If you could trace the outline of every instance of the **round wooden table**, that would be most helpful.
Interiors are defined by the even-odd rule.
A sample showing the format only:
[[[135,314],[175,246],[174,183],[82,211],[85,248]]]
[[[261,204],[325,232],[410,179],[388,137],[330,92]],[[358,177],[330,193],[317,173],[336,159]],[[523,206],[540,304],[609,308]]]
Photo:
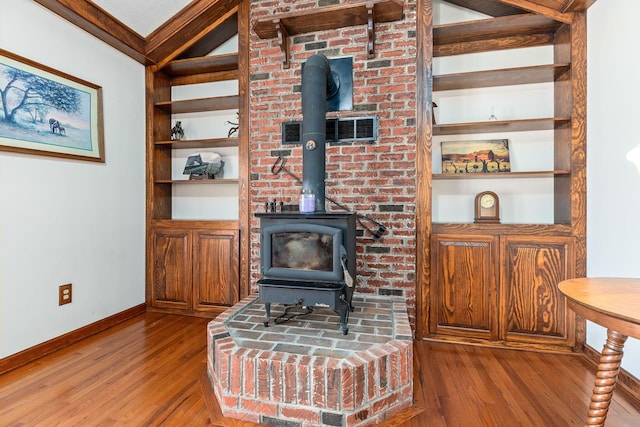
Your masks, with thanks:
[[[623,346],[628,337],[640,338],[640,279],[624,278],[577,278],[560,282],[559,289],[566,297],[568,306],[576,313],[591,321],[607,328],[607,339],[600,357],[597,374],[585,426],[604,426],[613,391],[615,387],[623,355]]]

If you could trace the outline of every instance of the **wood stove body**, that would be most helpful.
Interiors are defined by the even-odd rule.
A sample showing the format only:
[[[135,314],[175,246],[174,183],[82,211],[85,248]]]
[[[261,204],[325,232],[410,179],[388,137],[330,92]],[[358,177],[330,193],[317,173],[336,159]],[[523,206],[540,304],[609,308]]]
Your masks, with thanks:
[[[265,304],[266,315],[264,325],[269,326],[271,303],[308,307],[323,306],[332,308],[340,312],[340,324],[344,335],[348,334],[348,313],[353,310],[352,299],[356,281],[356,215],[352,213],[323,213],[306,214],[292,213],[259,213],[261,234],[261,278],[258,282],[259,288],[259,300]]]

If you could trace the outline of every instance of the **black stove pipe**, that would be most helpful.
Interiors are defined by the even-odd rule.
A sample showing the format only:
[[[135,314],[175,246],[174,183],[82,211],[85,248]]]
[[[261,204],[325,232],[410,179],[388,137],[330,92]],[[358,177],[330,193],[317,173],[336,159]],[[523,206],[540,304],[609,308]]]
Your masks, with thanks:
[[[328,59],[323,55],[318,54],[310,57],[304,65],[302,75],[302,112],[303,118],[302,131],[303,153],[303,190],[311,190],[315,195],[315,212],[325,212],[325,171],[326,157],[325,153],[326,139],[326,104],[327,94],[335,94],[337,86],[333,78]]]

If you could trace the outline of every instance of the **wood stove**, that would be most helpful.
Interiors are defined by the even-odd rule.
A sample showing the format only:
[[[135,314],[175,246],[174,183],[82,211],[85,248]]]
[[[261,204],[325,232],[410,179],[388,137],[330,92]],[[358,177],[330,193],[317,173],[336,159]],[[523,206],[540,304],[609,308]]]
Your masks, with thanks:
[[[339,84],[334,79],[329,60],[323,55],[313,55],[306,61],[302,71],[302,116],[303,170],[302,193],[311,196],[308,207],[305,203],[304,213],[273,213],[257,214],[261,224],[261,278],[258,282],[260,301],[265,304],[266,314],[264,325],[269,326],[271,303],[308,307],[325,306],[339,310],[343,335],[348,333],[347,323],[356,279],[356,240],[355,233],[356,213],[325,213],[325,196],[326,101],[339,95]]]
[[[277,303],[312,308],[318,306],[330,307],[340,312],[340,324],[344,335],[348,333],[348,314],[352,309],[352,298],[355,287],[356,273],[356,215],[352,213],[259,213],[261,233],[261,278],[258,282],[260,301],[264,303],[266,312],[264,326],[269,326],[271,303]]]

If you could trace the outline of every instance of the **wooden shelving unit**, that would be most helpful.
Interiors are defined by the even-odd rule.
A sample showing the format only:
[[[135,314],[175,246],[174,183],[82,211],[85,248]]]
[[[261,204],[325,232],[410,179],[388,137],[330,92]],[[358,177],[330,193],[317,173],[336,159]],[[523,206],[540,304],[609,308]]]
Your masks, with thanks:
[[[550,130],[569,125],[572,120],[568,117],[554,117],[548,118],[525,119],[461,123],[443,124],[433,126],[433,135],[456,135],[478,133],[503,132],[513,132],[543,130]]]
[[[541,15],[533,14],[521,14],[510,16],[443,25],[434,25],[433,30],[433,57],[502,50],[520,47],[529,47],[553,44],[554,35],[562,23]]]
[[[572,234],[572,227],[568,224],[529,224],[509,223],[487,224],[463,223],[433,223],[433,234],[447,234],[454,235],[458,234],[477,235],[537,235],[546,236],[553,235],[570,237]]]
[[[185,76],[189,76],[207,73],[213,73],[227,71],[234,71],[238,69],[238,54],[233,53],[221,55],[190,58],[171,61],[162,69],[163,72],[172,77]]]
[[[170,146],[175,149],[192,148],[217,147],[237,147],[239,143],[238,138],[212,138],[210,139],[180,140],[171,140],[155,141],[155,145],[160,146]]]
[[[539,170],[487,173],[431,174],[430,184],[439,186],[440,191],[458,191],[460,181],[468,192],[467,182],[485,183],[487,179],[500,180],[499,188],[512,188],[507,192],[510,197],[518,194],[521,178],[553,180],[553,202],[552,223],[509,223],[486,224],[463,222],[431,222],[430,244],[431,254],[427,329],[429,338],[496,345],[570,351],[583,337],[576,330],[576,321],[556,288],[558,281],[584,273],[585,228],[582,219],[584,212],[584,135],[576,130],[587,126],[583,112],[586,101],[582,83],[575,79],[586,78],[583,16],[573,24],[571,15],[559,14],[553,18],[524,11],[520,14],[432,26],[432,58],[544,46],[554,46],[553,63],[436,75],[432,76],[432,92],[438,92],[482,88],[495,88],[551,82],[554,92],[553,117],[458,123],[431,124],[431,136],[495,134],[535,131],[551,131],[553,141],[542,141],[541,150],[553,149],[553,170]],[[445,193],[459,202],[466,195]],[[544,301],[536,296],[546,295]]]
[[[479,179],[497,179],[520,178],[546,178],[556,176],[568,176],[572,173],[568,170],[555,170],[551,171],[532,171],[510,172],[499,172],[487,174],[488,173],[473,173],[451,174],[433,174],[431,179],[438,180],[450,180]]]
[[[171,140],[170,133],[173,122],[181,119],[180,114],[236,110],[242,120],[248,116],[248,74],[240,71],[248,69],[249,1],[243,1],[233,10],[224,11],[227,18],[207,34],[198,34],[202,39],[192,39],[193,49],[180,58],[168,60],[160,66],[151,65],[147,67],[147,194],[147,302],[150,310],[211,317],[223,311],[247,294],[248,286],[243,286],[242,268],[249,269],[240,253],[248,244],[246,224],[249,220],[241,205],[246,201],[246,189],[248,153],[247,125],[240,126],[234,137],[215,137],[214,128],[204,124],[199,133],[212,132],[210,138]],[[234,177],[217,179],[174,179],[175,156],[184,156],[184,149],[213,149],[224,148],[232,159]],[[174,96],[201,92],[187,87],[183,89],[175,87],[219,82],[227,82],[238,87],[237,95],[207,97],[175,100]],[[226,212],[220,215],[210,205],[218,194],[225,202],[229,197],[238,199],[237,212]],[[208,55],[213,49],[238,34],[238,53]],[[187,188],[188,202],[181,201],[180,196]],[[212,113],[212,120],[224,120]],[[194,121],[193,126],[197,130],[201,122]],[[227,219],[235,214],[238,219]],[[224,209],[234,208],[227,204]]]
[[[374,58],[375,23],[392,22],[403,18],[404,0],[361,0],[345,4],[338,4],[305,10],[276,14],[269,17],[257,20],[253,27],[254,32],[262,39],[277,38],[281,50],[284,56],[283,63],[284,68],[289,68],[289,37],[295,35],[359,25],[367,25],[367,33],[368,37],[367,50],[369,58]]]
[[[154,106],[172,114],[177,114],[197,112],[215,111],[226,110],[237,108],[239,99],[237,95],[230,96],[212,97],[187,100],[171,101],[157,102]]]
[[[213,184],[217,185],[228,184],[236,184],[239,182],[238,179],[227,179],[224,178],[220,179],[216,179],[190,180],[186,179],[180,180],[169,180],[159,179],[154,182],[160,184],[187,184],[192,185]]]
[[[282,29],[290,36],[300,34],[368,24],[370,20],[370,14],[373,23],[398,21],[403,18],[403,0],[367,0],[365,1],[355,1],[348,4],[342,4],[327,6],[305,10],[271,15],[267,18],[260,19],[254,24],[253,29],[260,38],[267,39],[278,37],[278,33]]]
[[[433,91],[440,91],[502,86],[551,82],[555,81],[561,76],[570,70],[570,64],[551,64],[545,65],[481,71],[433,76]]]

